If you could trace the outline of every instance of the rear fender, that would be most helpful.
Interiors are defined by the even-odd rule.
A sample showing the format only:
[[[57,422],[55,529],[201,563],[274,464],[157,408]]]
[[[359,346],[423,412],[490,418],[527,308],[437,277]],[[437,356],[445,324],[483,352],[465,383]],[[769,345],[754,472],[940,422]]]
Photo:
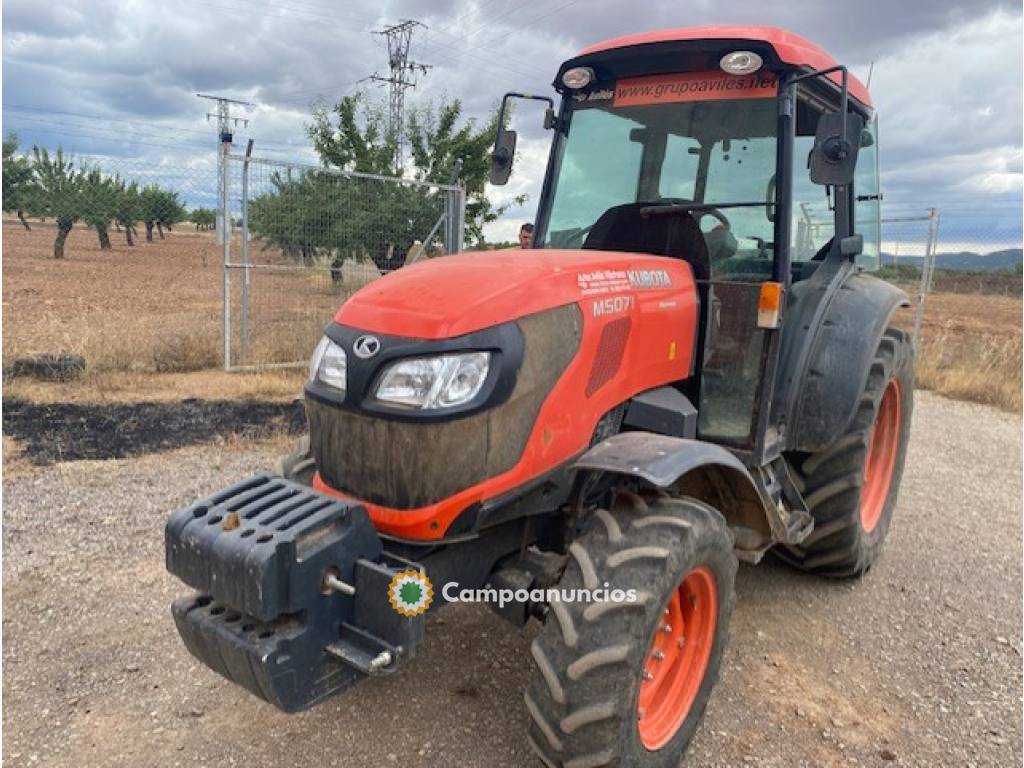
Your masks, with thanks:
[[[596,471],[633,477],[657,488],[668,489],[702,500],[718,510],[734,530],[737,549],[755,551],[774,539],[767,509],[753,477],[741,461],[724,448],[708,442],[638,431],[620,433],[607,439],[593,447],[575,462],[573,469]]]
[[[785,403],[786,449],[809,452],[821,451],[831,445],[848,427],[853,418],[881,337],[897,308],[910,305],[906,294],[895,286],[869,275],[854,272],[835,290],[815,330],[815,301],[797,302],[784,323],[792,335],[783,341],[782,359],[800,370],[791,371],[797,375],[782,383],[781,402]],[[801,355],[794,347],[810,345]],[[806,361],[801,367],[797,361]]]

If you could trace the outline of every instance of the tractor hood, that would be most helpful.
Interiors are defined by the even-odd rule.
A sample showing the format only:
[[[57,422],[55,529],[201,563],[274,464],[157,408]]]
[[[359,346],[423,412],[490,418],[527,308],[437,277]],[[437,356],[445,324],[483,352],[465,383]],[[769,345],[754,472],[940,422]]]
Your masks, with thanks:
[[[442,339],[464,335],[549,309],[609,294],[619,294],[639,288],[678,288],[693,280],[688,264],[681,260],[641,254],[587,250],[512,249],[497,251],[470,252],[423,261],[399,269],[365,286],[344,303],[334,318],[338,324],[371,332],[423,339]]]

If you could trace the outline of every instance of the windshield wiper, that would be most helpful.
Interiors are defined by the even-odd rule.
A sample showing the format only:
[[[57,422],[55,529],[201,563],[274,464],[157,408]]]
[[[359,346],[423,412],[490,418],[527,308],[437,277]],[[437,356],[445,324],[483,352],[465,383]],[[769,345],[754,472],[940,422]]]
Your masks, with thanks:
[[[717,209],[747,207],[775,207],[777,203],[771,202],[761,201],[743,201],[716,203],[673,203],[651,204],[640,209],[641,216],[664,215],[679,213],[704,212]]]

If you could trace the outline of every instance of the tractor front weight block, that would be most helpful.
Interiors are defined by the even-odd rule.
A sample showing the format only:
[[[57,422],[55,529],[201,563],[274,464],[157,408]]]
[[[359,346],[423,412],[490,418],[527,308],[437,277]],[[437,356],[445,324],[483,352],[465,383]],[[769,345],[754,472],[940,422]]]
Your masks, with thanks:
[[[413,655],[424,631],[424,616],[401,616],[388,601],[389,583],[398,572],[423,569],[417,564],[386,553],[364,507],[334,498],[273,475],[261,473],[172,514],[165,528],[166,568],[197,592],[172,603],[172,615],[187,649],[209,667],[287,713],[307,708],[370,675],[387,674]]]

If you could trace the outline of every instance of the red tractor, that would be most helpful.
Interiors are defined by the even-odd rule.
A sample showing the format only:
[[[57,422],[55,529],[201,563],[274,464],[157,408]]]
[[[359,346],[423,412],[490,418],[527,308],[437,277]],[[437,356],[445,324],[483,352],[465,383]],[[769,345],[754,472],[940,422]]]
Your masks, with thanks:
[[[534,619],[544,624],[528,653],[534,676],[524,695],[532,750],[549,767],[676,765],[700,721],[721,665],[733,604],[737,562],[757,563],[769,550],[800,569],[836,578],[862,575],[880,555],[892,515],[905,457],[913,395],[914,357],[909,337],[892,322],[906,295],[865,272],[880,254],[876,129],[869,91],[816,45],[788,32],[761,27],[707,27],[670,30],[615,39],[588,48],[560,66],[544,123],[554,134],[531,249],[461,254],[407,266],[363,288],[341,307],[314,353],[304,397],[310,433],[274,474],[257,475],[173,515],[166,529],[167,567],[198,592],[173,604],[173,617],[189,650],[220,673],[288,712],[307,707],[369,675],[390,674],[412,657],[423,634],[423,611],[465,595],[498,596],[494,609],[518,625]],[[493,157],[492,183],[505,183],[512,168],[516,136],[501,121]]]

